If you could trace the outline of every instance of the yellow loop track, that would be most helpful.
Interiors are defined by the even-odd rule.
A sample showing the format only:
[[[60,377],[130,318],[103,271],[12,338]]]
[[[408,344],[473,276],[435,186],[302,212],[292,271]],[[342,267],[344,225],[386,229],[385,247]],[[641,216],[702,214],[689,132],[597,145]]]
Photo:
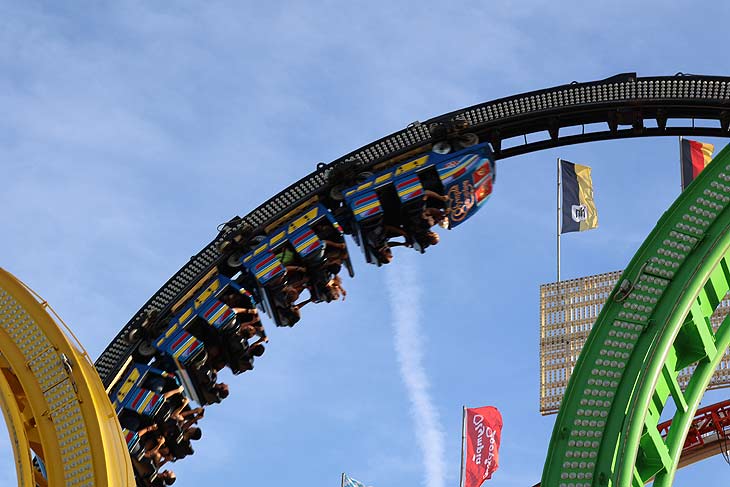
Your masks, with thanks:
[[[0,401],[14,451],[18,479],[20,487],[51,486],[134,486],[134,477],[126,445],[115,413],[92,363],[81,346],[72,344],[60,327],[62,323],[51,315],[49,306],[10,273],[0,268]],[[44,479],[32,466],[31,457],[33,451],[46,465],[48,479]]]

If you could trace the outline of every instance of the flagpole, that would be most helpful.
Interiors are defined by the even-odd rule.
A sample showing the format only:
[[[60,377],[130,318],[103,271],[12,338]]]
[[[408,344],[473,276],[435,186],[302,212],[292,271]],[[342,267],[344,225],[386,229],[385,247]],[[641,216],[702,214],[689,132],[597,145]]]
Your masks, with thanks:
[[[560,273],[560,269],[561,265],[560,256],[561,252],[560,243],[561,227],[560,229],[561,207],[561,160],[559,156],[557,159],[557,217],[556,221],[557,223],[557,282],[559,283],[561,278]]]
[[[562,209],[561,190],[561,159],[559,156],[557,159],[557,213],[556,217],[557,235],[557,280],[556,285],[559,298],[560,310],[563,314],[564,324],[567,324],[568,319],[567,315],[565,293],[560,283],[561,279],[560,269],[561,267],[561,250],[560,246],[561,226]],[[565,344],[567,348],[568,343],[566,340]]]
[[[461,454],[461,460],[460,483],[460,487],[463,487],[464,481],[464,449],[465,437],[466,425],[465,421],[466,417],[466,408],[463,404],[462,409],[462,431]]]
[[[341,487],[344,487],[345,473],[343,472],[341,476]]]
[[[682,146],[683,136],[680,135],[678,138],[679,142],[679,153],[680,175],[680,195],[683,191],[685,186],[684,183],[684,173],[682,165]]]

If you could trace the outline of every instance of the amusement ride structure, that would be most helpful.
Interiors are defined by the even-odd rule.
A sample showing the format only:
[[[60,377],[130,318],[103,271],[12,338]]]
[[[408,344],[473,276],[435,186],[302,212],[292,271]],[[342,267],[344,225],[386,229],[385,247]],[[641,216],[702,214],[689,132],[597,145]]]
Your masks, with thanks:
[[[490,196],[497,160],[547,148],[600,140],[650,136],[730,136],[730,77],[685,75],[641,78],[629,73],[594,82],[570,84],[487,102],[411,125],[328,164],[324,164],[243,217],[236,217],[220,227],[217,236],[161,287],[123,327],[93,365],[81,346],[68,340],[45,302],[7,272],[0,272],[0,398],[13,445],[19,485],[162,485],[145,457],[138,429],[167,421],[191,401],[203,406],[220,401],[214,373],[225,365],[238,374],[249,369],[255,349],[236,317],[247,312],[253,323],[257,306],[279,325],[288,327],[300,320],[293,276],[299,271],[314,302],[335,300],[330,286],[342,265],[352,272],[343,236],[349,233],[371,264],[387,264],[387,227],[399,223],[392,215],[421,215],[428,193],[438,197],[433,212],[442,211],[451,229],[467,218]],[[730,322],[726,319],[715,332],[708,320],[730,288],[730,149],[723,150],[664,214],[632,260],[605,305],[576,364],[556,420],[543,473],[542,485],[559,487],[640,486],[653,479],[655,486],[671,485],[676,469],[713,453],[702,445],[726,442],[728,404],[696,411],[715,367],[730,342]],[[429,245],[403,228],[404,243],[422,251]],[[693,371],[687,387],[681,389],[676,376],[688,366]],[[659,423],[662,413],[676,410],[670,423]],[[541,131],[549,136],[534,142],[527,136]]]

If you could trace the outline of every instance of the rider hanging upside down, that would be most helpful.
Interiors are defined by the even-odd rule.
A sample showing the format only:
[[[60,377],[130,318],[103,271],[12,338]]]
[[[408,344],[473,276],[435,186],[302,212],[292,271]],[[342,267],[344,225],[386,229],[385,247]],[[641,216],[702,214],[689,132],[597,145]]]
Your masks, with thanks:
[[[425,190],[422,199],[422,205],[417,208],[404,218],[404,227],[407,232],[409,237],[417,244],[419,250],[422,252],[429,246],[438,244],[440,240],[439,235],[430,228],[436,225],[448,228],[448,219],[446,211],[443,207],[449,198],[431,190]]]
[[[230,293],[225,296],[222,299],[232,310],[236,315],[236,322],[237,334],[247,340],[255,336],[259,336],[259,340],[250,346],[254,346],[260,343],[267,343],[268,339],[264,328],[260,320],[258,311],[255,307],[251,307],[250,299],[245,296],[238,293]]]
[[[448,202],[448,197],[426,189],[422,198],[422,204],[403,215],[403,228],[392,225],[384,225],[382,232],[385,237],[385,242],[376,250],[381,263],[389,263],[393,256],[391,248],[399,246],[413,247],[416,243],[421,251],[429,246],[438,244],[440,240],[439,235],[430,229],[437,224],[444,228],[448,228],[448,221],[447,210],[436,205]],[[403,237],[402,241],[394,240]]]
[[[292,250],[286,249],[278,255],[285,267],[287,284],[282,288],[288,305],[298,310],[305,305],[311,302],[331,301],[343,298],[346,294],[338,274],[347,255],[345,244],[324,240],[324,251],[319,256],[313,257],[305,265]],[[310,296],[307,300],[296,303],[304,289],[308,289]]]
[[[258,236],[255,246],[250,252],[239,259],[247,271],[242,279],[248,279],[255,288],[255,296],[262,310],[271,316],[278,326],[293,326],[300,319],[300,308],[311,302],[317,303],[342,298],[345,294],[341,280],[336,277],[344,265],[352,276],[352,270],[343,236],[343,229],[327,208],[320,202],[303,210],[299,216],[281,224],[278,228],[267,230],[267,235]],[[244,336],[259,335],[259,340],[252,347],[266,342],[261,329],[250,319],[255,329],[247,328],[248,324],[244,325]],[[309,296],[301,296],[305,289],[309,291]]]
[[[410,200],[404,203],[393,195],[389,195],[386,190],[378,194],[378,198],[382,198],[382,213],[359,223],[364,243],[380,265],[392,262],[393,257],[392,248],[399,246],[415,248],[422,252],[428,247],[439,243],[439,235],[430,229],[437,224],[447,229],[448,225],[447,204],[449,198],[429,189],[424,189],[421,196]]]
[[[325,251],[324,258],[328,267],[333,274],[338,274],[341,267],[344,262],[348,257],[347,247],[344,242],[340,243],[327,240],[323,240],[325,247]]]
[[[445,229],[448,228],[448,209],[443,206],[449,201],[448,196],[443,195],[431,190],[425,190],[422,198],[424,202],[424,208],[422,214],[423,219],[428,223],[430,228],[437,225]]]

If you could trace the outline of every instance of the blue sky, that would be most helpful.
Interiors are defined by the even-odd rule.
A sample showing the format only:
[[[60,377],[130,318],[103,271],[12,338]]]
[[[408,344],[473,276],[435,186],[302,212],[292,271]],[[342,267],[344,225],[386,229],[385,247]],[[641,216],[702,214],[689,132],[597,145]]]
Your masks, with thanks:
[[[94,357],[160,285],[216,234],[216,224],[247,211],[316,167],[412,122],[491,99],[577,80],[588,81],[631,70],[645,76],[677,73],[729,74],[722,23],[730,11],[726,2],[706,2],[699,13],[678,2],[470,2],[177,2],[174,7],[150,2],[0,2],[0,157],[4,183],[0,196],[0,265],[26,281],[54,306]],[[389,269],[377,269],[356,258],[356,279],[347,282],[346,302],[306,307],[302,322],[292,329],[270,329],[271,343],[254,372],[230,379],[231,398],[207,411],[195,456],[173,465],[182,486],[227,485],[234,478],[242,485],[338,485],[342,470],[373,487],[458,485],[461,406],[497,405],[505,418],[499,471],[486,486],[528,486],[538,482],[554,418],[539,416],[539,284],[555,280],[555,158],[592,165],[600,229],[563,237],[563,278],[622,269],[680,189],[676,138],[597,142],[502,160],[493,198],[470,223],[442,236],[442,243],[423,256],[400,251]],[[725,485],[725,461],[717,457],[678,474],[675,486]],[[0,485],[15,482],[6,433],[0,431]]]

